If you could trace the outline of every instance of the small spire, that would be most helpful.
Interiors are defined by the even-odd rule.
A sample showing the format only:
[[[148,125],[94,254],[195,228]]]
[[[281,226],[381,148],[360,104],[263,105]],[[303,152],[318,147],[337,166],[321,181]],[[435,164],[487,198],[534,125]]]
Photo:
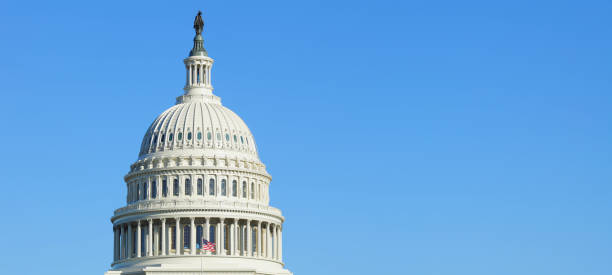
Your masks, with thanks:
[[[207,53],[203,45],[204,43],[202,35],[201,35],[203,30],[204,24],[204,22],[201,16],[202,12],[200,11],[199,11],[194,21],[194,25],[193,26],[196,32],[196,36],[194,38],[194,44],[192,49],[190,52],[190,56],[207,56]]]

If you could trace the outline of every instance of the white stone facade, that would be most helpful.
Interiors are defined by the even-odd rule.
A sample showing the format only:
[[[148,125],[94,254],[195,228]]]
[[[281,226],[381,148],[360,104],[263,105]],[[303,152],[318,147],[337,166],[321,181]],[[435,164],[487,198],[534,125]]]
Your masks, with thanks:
[[[257,153],[257,148],[252,134],[240,117],[222,105],[220,98],[214,95],[211,80],[212,58],[201,54],[196,56],[192,55],[184,60],[187,71],[185,93],[177,98],[177,103],[157,117],[145,134],[138,159],[125,177],[127,191],[126,206],[116,209],[112,218],[114,241],[113,261],[107,274],[157,274],[161,275],[222,274],[293,274],[284,268],[282,247],[283,217],[279,209],[269,206],[269,188],[271,179]],[[199,250],[203,238],[216,243],[216,252]]]

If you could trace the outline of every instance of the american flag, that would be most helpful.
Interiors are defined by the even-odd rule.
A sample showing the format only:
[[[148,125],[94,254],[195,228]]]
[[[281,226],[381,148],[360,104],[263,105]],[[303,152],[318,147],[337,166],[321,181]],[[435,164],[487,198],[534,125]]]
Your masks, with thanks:
[[[215,243],[209,241],[205,239],[202,239],[202,245],[201,250],[204,251],[209,250],[207,251],[215,252]]]

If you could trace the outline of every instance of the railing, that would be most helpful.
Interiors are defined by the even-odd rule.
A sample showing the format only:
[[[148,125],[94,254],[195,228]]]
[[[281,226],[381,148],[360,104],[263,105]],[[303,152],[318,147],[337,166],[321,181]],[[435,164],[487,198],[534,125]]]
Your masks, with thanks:
[[[177,209],[175,208],[223,208],[237,210],[252,210],[264,212],[274,215],[282,216],[282,212],[277,208],[258,203],[235,201],[200,201],[178,200],[156,200],[152,201],[147,201],[134,203],[118,209],[113,212],[115,216],[128,212],[144,210]]]

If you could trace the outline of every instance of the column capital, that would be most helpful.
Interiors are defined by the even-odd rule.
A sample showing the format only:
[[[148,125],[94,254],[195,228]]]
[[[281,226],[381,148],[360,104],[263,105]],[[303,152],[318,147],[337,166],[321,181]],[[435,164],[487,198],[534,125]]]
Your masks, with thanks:
[[[195,217],[190,217],[190,219],[192,222],[195,221]]]
[[[166,218],[161,218],[160,221],[161,219],[162,223],[165,223],[166,222]]]

